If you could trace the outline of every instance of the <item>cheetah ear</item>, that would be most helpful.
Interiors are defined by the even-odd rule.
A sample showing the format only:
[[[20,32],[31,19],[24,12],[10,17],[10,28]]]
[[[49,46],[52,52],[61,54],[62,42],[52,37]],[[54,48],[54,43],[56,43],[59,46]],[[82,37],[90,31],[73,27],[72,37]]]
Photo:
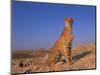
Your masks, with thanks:
[[[64,21],[68,18],[64,17]]]
[[[65,24],[67,19],[65,16],[64,19]]]

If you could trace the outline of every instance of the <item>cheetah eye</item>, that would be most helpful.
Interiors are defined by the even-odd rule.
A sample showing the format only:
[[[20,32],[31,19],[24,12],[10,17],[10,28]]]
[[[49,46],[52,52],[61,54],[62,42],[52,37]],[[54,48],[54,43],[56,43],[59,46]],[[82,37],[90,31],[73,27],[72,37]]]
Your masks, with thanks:
[[[68,22],[71,23],[71,21]]]

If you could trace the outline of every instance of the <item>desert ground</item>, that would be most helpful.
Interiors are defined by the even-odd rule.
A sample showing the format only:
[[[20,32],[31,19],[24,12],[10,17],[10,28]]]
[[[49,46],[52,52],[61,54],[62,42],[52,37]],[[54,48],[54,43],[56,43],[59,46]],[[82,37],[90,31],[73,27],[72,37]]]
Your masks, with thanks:
[[[46,61],[48,53],[49,53],[49,50],[46,50],[42,48],[37,50],[33,50],[17,51],[12,53],[11,69],[12,73],[12,74],[25,73],[30,73],[45,72],[49,72],[58,71],[62,71],[77,70],[83,70],[92,69],[96,69],[96,48],[95,44],[82,44],[78,45],[74,48],[72,48],[72,59],[74,63],[74,64],[70,66],[66,63],[59,63],[55,64],[53,68],[43,63]]]

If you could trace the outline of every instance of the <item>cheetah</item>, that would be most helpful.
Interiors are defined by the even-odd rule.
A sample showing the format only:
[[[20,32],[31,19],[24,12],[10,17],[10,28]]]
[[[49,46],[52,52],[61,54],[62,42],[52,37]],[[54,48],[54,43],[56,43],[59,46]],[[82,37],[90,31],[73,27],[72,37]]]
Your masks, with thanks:
[[[73,38],[72,29],[73,19],[71,18],[64,18],[64,20],[65,26],[63,31],[58,39],[54,44],[52,48],[50,48],[47,60],[46,59],[46,63],[49,65],[53,65],[56,64],[56,63],[61,61],[66,62],[70,65],[74,64],[73,63],[71,57],[71,49]]]

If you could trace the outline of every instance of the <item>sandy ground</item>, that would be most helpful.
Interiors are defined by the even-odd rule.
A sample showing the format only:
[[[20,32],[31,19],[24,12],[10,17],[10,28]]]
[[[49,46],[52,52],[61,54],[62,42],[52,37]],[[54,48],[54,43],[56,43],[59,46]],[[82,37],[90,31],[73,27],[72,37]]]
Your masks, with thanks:
[[[66,63],[58,63],[52,67],[45,64],[44,63],[47,58],[48,51],[42,49],[35,51],[27,51],[17,52],[13,54],[12,62],[11,64],[12,68],[12,72],[13,74],[20,73],[28,73],[43,72],[58,71],[62,71],[77,70],[91,69],[95,69],[96,67],[96,57],[95,53],[96,55],[95,49],[96,51],[95,44],[80,44],[82,45],[77,45],[77,47],[73,48],[72,51],[72,59],[74,63],[72,66],[71,64],[71,66]]]

